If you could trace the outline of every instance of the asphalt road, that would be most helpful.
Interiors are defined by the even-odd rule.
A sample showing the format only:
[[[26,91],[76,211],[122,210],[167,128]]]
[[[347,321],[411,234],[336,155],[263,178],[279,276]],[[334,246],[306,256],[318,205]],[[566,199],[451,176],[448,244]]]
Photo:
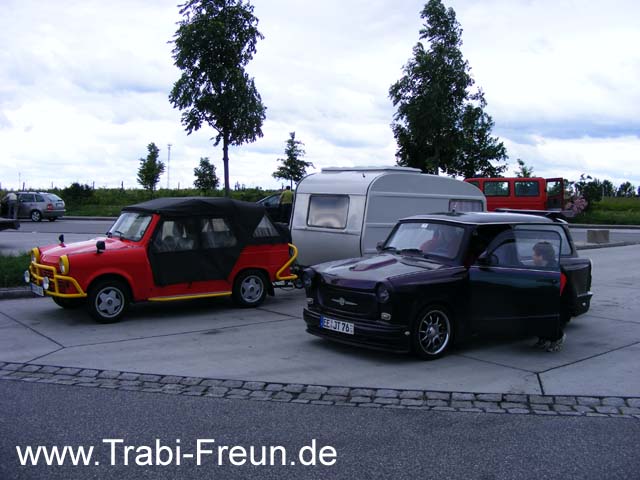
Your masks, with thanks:
[[[0,385],[0,479],[145,478],[260,478],[295,479],[364,478],[539,479],[543,478],[618,479],[637,478],[640,466],[637,448],[640,441],[640,422],[625,419],[556,417],[428,412],[414,410],[372,409],[282,404],[272,402],[236,401],[64,386],[2,381]],[[286,465],[270,466],[252,466],[247,455],[245,465],[233,466],[228,455],[204,456],[199,467],[195,459],[183,458],[180,465],[156,466],[137,466],[132,452],[125,467],[122,446],[115,449],[113,466],[110,446],[103,439],[122,439],[124,445],[154,447],[156,439],[175,452],[178,444],[182,454],[195,453],[197,439],[214,439],[212,446],[242,446],[248,453],[251,446],[258,449],[256,459],[261,458],[261,447],[283,446],[286,450]],[[89,466],[20,466],[16,447],[37,446],[95,446]],[[324,446],[334,447],[336,454],[335,464],[330,466],[302,466],[298,456],[300,448],[311,445],[314,438],[317,452]],[[305,460],[312,460],[307,449]]]
[[[5,230],[0,233],[0,253],[14,255],[29,251],[32,247],[58,243],[59,234],[64,234],[66,243],[88,240],[105,234],[114,222],[110,220],[72,220],[63,218],[54,222],[45,221],[41,222],[21,221],[20,230]]]

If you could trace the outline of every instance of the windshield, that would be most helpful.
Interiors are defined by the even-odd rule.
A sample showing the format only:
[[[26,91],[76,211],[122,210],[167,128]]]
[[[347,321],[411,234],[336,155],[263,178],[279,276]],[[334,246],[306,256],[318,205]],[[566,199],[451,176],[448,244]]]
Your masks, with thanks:
[[[459,252],[465,228],[446,224],[432,223],[413,222],[400,224],[388,240],[385,245],[384,249],[397,251],[401,253],[418,253],[427,256],[438,256],[450,259],[455,258]]]
[[[131,212],[120,214],[120,216],[106,234],[110,237],[116,236],[121,239],[125,239],[133,241],[140,241],[144,235],[151,221],[152,216],[148,214],[135,213]]]

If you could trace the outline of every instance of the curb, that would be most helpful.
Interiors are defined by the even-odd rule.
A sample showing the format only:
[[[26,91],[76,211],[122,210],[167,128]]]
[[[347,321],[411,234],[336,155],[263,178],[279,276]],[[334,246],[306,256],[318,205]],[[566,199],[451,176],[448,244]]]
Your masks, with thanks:
[[[476,393],[331,386],[222,379],[139,373],[34,364],[8,363],[0,362],[0,380],[6,380],[153,393],[240,400],[266,401],[283,403],[366,408],[409,409],[427,411],[555,416],[626,418],[640,420],[640,398],[619,396],[552,395],[496,393]]]

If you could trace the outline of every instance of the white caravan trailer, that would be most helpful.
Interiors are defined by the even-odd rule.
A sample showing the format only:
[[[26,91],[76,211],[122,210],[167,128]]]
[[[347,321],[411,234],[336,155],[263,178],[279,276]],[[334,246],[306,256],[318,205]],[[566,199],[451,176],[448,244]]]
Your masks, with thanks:
[[[453,211],[486,211],[486,199],[479,189],[472,185],[449,177],[423,174],[418,169],[401,167],[380,167],[340,168],[322,168],[320,173],[309,175],[302,179],[296,190],[291,222],[292,240],[299,250],[298,263],[303,267],[327,261],[360,256],[376,252],[376,245],[385,239],[398,219],[418,214]]]

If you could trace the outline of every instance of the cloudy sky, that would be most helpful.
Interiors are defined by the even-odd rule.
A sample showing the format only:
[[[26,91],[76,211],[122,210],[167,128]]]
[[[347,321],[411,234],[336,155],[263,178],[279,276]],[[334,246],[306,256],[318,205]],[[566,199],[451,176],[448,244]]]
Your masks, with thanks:
[[[180,73],[173,65],[170,43],[180,17],[176,0],[0,0],[0,187],[5,188],[58,188],[77,182],[103,187],[137,188],[136,171],[149,143],[157,143],[162,161],[168,161],[167,145],[172,143],[169,170],[161,178],[159,187],[191,187],[199,157],[209,157],[222,177],[221,148],[212,147],[213,130],[207,127],[187,136],[180,122],[180,113],[168,103],[168,93]],[[463,28],[463,51],[478,85],[483,88],[495,125],[494,132],[506,145],[513,170],[519,157],[540,176],[562,176],[574,180],[583,172],[618,184],[626,180],[640,186],[640,3],[635,0],[602,2],[586,0],[447,0],[444,5],[453,7]],[[260,31],[265,35],[249,68],[268,111],[261,139],[230,150],[231,184],[277,188],[281,183],[272,178],[290,131],[305,143],[306,159],[319,168],[328,166],[393,165],[396,146],[390,127],[394,109],[388,97],[388,87],[400,77],[422,26],[419,16],[424,0],[253,0]]]

